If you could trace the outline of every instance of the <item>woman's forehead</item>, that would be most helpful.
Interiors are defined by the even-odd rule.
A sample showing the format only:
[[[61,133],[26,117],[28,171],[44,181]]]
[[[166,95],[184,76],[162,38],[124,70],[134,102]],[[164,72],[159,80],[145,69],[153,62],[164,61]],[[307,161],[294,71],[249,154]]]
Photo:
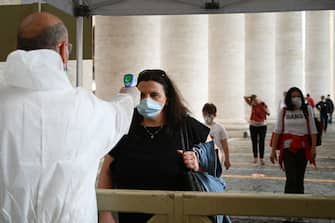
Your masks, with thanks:
[[[291,95],[292,96],[301,96],[299,91],[293,91]]]
[[[159,83],[155,81],[149,80],[151,81],[141,81],[138,85],[138,89],[142,92],[161,91],[165,92],[164,91],[164,90],[163,86]]]

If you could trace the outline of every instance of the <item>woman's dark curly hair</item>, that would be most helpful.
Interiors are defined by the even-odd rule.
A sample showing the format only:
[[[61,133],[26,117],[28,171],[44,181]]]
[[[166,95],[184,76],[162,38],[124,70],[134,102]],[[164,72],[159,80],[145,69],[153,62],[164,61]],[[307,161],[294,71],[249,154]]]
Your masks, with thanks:
[[[138,81],[137,85],[143,81],[154,81],[162,85],[167,99],[167,102],[163,109],[164,114],[165,112],[166,124],[167,126],[173,128],[178,128],[181,124],[182,120],[185,118],[189,111],[184,104],[179,92],[171,80],[167,75],[165,71],[158,69],[150,69],[141,71],[138,76]],[[135,113],[135,122],[138,123],[142,121],[143,117],[136,112]]]
[[[295,91],[299,92],[302,104],[300,108],[299,109],[305,110],[307,109],[305,101],[305,98],[301,90],[297,87],[291,87],[287,92],[286,97],[285,95],[285,99],[286,109],[289,110],[294,110],[296,109],[292,102],[292,93]]]

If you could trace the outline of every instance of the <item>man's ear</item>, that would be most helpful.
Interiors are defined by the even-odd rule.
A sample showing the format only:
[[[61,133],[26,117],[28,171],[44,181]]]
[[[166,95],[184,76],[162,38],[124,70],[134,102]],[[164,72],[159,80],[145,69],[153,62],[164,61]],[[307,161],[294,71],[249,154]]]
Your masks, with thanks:
[[[68,60],[68,51],[67,47],[66,42],[61,42],[61,44],[60,42],[58,46],[59,50],[59,53],[61,57],[64,64],[66,64]]]

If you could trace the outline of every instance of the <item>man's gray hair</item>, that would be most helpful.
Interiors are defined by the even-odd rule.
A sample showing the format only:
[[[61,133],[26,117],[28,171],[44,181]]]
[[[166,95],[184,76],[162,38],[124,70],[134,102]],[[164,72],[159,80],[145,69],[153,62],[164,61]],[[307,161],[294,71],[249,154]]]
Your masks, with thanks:
[[[41,33],[36,36],[32,38],[26,38],[24,37],[22,32],[18,32],[17,39],[17,49],[25,50],[27,51],[31,50],[44,49],[48,49],[57,50],[56,47],[59,42],[65,39],[66,33],[67,35],[67,30],[63,23],[59,23],[52,26],[45,28]]]

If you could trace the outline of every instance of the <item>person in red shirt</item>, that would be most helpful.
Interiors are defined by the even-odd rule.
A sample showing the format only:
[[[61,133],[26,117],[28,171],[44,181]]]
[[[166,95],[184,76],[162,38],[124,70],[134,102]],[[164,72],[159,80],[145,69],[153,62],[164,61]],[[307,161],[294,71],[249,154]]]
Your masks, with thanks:
[[[311,97],[309,93],[306,94],[306,99],[309,105],[313,108],[315,107],[315,102],[313,98]]]
[[[262,165],[264,165],[264,157],[265,139],[267,128],[266,122],[265,121],[268,115],[270,115],[268,107],[262,100],[255,95],[253,94],[253,95],[244,97],[245,102],[250,106],[251,106],[251,112],[249,124],[249,128],[251,137],[252,144],[252,148],[254,159],[253,163],[257,163],[258,159],[258,151],[259,149],[259,153],[260,163]]]

